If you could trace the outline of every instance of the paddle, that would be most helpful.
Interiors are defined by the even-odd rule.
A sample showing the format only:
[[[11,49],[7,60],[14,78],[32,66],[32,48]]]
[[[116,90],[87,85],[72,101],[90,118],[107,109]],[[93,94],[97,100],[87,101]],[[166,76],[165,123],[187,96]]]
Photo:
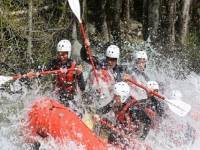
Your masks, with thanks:
[[[31,74],[29,73],[21,75],[7,76],[0,76],[0,85],[4,84],[9,81],[13,80],[17,80],[23,78],[32,78],[36,77],[41,76],[52,74],[56,74],[65,73],[68,71],[72,71],[75,70],[80,71],[76,68],[74,69],[65,69],[53,70],[43,71],[35,73],[31,73]]]
[[[95,66],[92,56],[91,49],[87,42],[85,41],[88,39],[85,31],[84,28],[81,17],[80,9],[80,5],[79,0],[68,0],[69,5],[71,9],[77,18],[80,24],[80,31],[81,31],[84,43],[87,50],[87,52],[90,62],[91,62],[95,77],[98,84],[99,84],[99,82],[97,74],[95,67]]]
[[[121,130],[116,127],[107,121],[102,119],[97,115],[94,115],[93,117],[96,122],[100,122],[100,124],[109,128],[114,131],[119,135],[129,140],[134,140],[130,138],[132,137],[127,136],[123,131],[124,130]]]
[[[170,110],[177,114],[178,115],[182,117],[187,115],[191,109],[191,106],[188,104],[180,100],[174,100],[176,99],[172,100],[168,99],[167,98],[152,90],[148,88],[142,84],[141,84],[134,80],[128,79],[127,80],[127,81],[143,89],[148,93],[153,95],[163,100],[168,104]]]
[[[98,122],[100,122],[100,124],[107,127],[118,134],[119,135],[128,140],[128,141],[132,141],[134,143],[135,147],[135,149],[137,144],[138,148],[143,149],[142,147],[145,147],[146,150],[151,150],[150,146],[146,145],[147,144],[140,142],[142,141],[137,140],[136,137],[130,136],[126,134],[123,130],[116,127],[112,124],[107,121],[104,120],[98,117],[98,115],[95,115],[93,116],[95,121]]]

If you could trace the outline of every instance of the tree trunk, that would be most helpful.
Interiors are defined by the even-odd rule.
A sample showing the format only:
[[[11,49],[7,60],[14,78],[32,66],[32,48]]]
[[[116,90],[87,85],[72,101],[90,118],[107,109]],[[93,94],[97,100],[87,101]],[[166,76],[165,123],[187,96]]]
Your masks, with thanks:
[[[142,16],[143,20],[142,18],[143,29],[143,33],[144,39],[145,41],[148,37],[148,10],[149,0],[143,0],[143,16],[142,14],[143,18]]]
[[[156,38],[158,34],[158,29],[160,21],[159,14],[160,0],[151,0],[153,1],[149,2],[148,9],[148,27],[149,29],[148,34],[151,38],[152,40],[156,39]]]
[[[129,21],[130,17],[130,0],[123,0],[122,5],[122,17],[123,21]]]
[[[29,27],[28,41],[27,54],[28,60],[29,60],[31,61],[27,63],[33,63],[32,52],[32,31],[33,25],[32,21],[33,19],[32,15],[33,5],[32,0],[29,1],[29,5],[28,20],[28,29]]]
[[[192,3],[192,0],[184,0],[183,3],[182,13],[181,20],[181,24],[180,37],[181,39],[180,40],[182,45],[186,45],[186,41],[188,32],[189,25],[190,15],[189,15],[191,3]]]
[[[97,30],[102,36],[104,41],[107,42],[109,41],[109,35],[107,21],[106,8],[107,0],[99,0],[101,1],[97,1],[96,4],[96,12],[95,16],[96,20],[95,21],[95,25]]]
[[[73,21],[72,34],[72,39],[73,41],[77,40],[77,26],[76,21],[77,20]]]
[[[120,21],[121,7],[122,5],[121,0],[115,0],[111,3],[113,3],[112,5],[113,7],[113,11],[112,9],[113,14],[111,13],[112,16],[110,16],[110,18],[112,17],[111,31],[111,33],[113,37],[113,42],[118,45],[120,46],[121,44],[121,40],[120,25]]]
[[[3,22],[2,24],[3,20],[3,11],[0,11],[0,19],[1,33],[1,42],[3,42]],[[2,44],[3,46],[3,43]]]
[[[87,21],[87,0],[83,0],[82,5],[82,18],[86,23]]]
[[[177,13],[176,15],[176,0],[169,0],[169,4],[168,17],[168,24],[169,22],[168,26],[169,24],[168,28],[168,32],[167,30],[168,34],[167,33],[169,41],[170,46],[173,46],[175,42],[175,37],[176,33],[175,29],[176,17]]]

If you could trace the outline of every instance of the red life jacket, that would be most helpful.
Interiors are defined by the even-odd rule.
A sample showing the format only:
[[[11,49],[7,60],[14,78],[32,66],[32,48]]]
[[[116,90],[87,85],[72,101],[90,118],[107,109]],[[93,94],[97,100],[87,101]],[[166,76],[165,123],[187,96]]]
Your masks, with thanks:
[[[131,107],[137,103],[137,100],[136,99],[132,97],[132,98],[128,103],[124,105],[122,109],[118,112],[117,112],[116,116],[118,120],[118,121],[122,123],[122,122],[126,121],[125,115],[130,107]]]
[[[67,92],[75,92],[75,74],[77,73],[75,69],[76,65],[76,64],[75,60],[74,63],[73,61],[70,68],[66,68],[71,70],[66,72],[68,73],[65,73],[57,75],[56,82],[57,82],[56,85],[59,89],[60,87],[60,90],[63,90]]]
[[[123,107],[120,111],[115,114],[117,119],[119,122],[119,123],[126,124],[126,127],[131,131],[135,130],[136,128],[133,122],[132,121],[130,113],[128,110],[133,106],[137,104],[137,101],[133,96],[132,99],[124,106]]]

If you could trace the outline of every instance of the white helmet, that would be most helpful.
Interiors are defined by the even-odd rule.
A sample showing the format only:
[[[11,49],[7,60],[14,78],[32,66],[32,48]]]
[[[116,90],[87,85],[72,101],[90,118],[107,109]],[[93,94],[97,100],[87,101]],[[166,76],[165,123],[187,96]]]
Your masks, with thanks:
[[[120,96],[121,99],[120,99],[122,103],[126,102],[126,101],[130,95],[130,86],[125,82],[119,82],[115,84],[113,88],[114,95],[116,95]]]
[[[66,39],[59,41],[57,45],[57,51],[60,52],[68,52],[68,59],[71,55],[71,44],[69,40],[64,40]]]
[[[155,81],[148,81],[147,83],[147,87],[152,90],[159,90],[159,86],[157,82]]]
[[[147,61],[148,60],[147,53],[144,51],[138,51],[135,53],[135,57],[136,61],[138,59],[145,59]]]
[[[172,99],[181,100],[183,96],[181,91],[177,90],[173,90],[170,97]]]
[[[120,55],[120,50],[118,46],[114,45],[110,45],[107,49],[106,52],[106,56],[112,58],[117,58],[118,59]]]

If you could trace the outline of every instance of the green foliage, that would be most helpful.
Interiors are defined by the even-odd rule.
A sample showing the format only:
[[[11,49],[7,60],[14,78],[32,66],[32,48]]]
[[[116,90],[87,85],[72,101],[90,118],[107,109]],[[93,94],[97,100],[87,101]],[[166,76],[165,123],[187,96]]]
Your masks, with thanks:
[[[2,0],[2,5],[3,7],[8,9],[9,11],[13,11],[18,10],[22,8],[28,8],[28,0]]]
[[[72,30],[72,24],[74,20],[76,20],[70,9],[66,0],[32,0],[33,7],[32,14],[32,55],[34,62],[29,67],[30,61],[27,55],[28,44],[29,28],[28,20],[29,18],[28,14],[29,10],[29,0],[1,0],[0,5],[0,63],[5,63],[14,68],[21,71],[31,67],[41,65],[48,62],[48,60],[55,56],[55,52],[54,50],[58,41],[63,38],[67,38],[71,40]],[[192,70],[197,71],[200,58],[200,53],[199,51],[200,43],[199,14],[199,2],[196,6],[194,2],[191,17],[190,32],[188,36],[187,48],[182,51],[189,59],[189,64]],[[106,0],[105,12],[99,12],[100,5],[102,1],[91,0],[87,2],[87,16],[86,23],[90,23],[96,28],[100,19],[101,19],[99,14],[107,12],[107,20],[108,26],[111,26],[112,21],[114,12],[110,12],[114,9],[114,0],[110,1]],[[131,14],[131,19],[135,18],[140,21],[140,23],[144,25],[146,23],[143,17],[142,2],[138,0],[134,2],[134,9],[132,8],[130,13]],[[121,36],[124,41],[133,41],[135,35],[137,38],[138,30],[143,30],[136,28],[134,32],[128,23],[124,28],[121,24],[121,31],[125,29],[126,34],[122,35]],[[92,37],[88,38],[98,39],[97,45],[100,45],[102,39],[96,36],[96,34]],[[167,13],[163,16],[160,16],[161,20],[164,17],[167,19]],[[163,22],[164,26],[168,26],[167,22]],[[162,27],[160,32],[165,32]],[[111,32],[109,27],[108,35]],[[79,29],[76,30],[79,36]],[[162,37],[161,40],[165,41],[164,37]],[[164,2],[162,5],[166,5]],[[162,10],[163,13],[166,12]]]
[[[187,38],[188,49],[189,48],[195,48],[200,45],[199,43],[198,34],[197,32],[190,32]]]
[[[21,72],[26,72],[29,67],[41,65],[48,62],[55,54],[53,50],[57,42],[61,38],[68,38],[69,34],[66,34],[59,38],[60,33],[66,33],[70,24],[69,17],[71,13],[67,5],[67,1],[63,0],[56,1],[54,0],[32,0],[33,7],[32,14],[32,49],[32,57],[35,62],[30,65],[31,60],[28,58],[27,51],[28,46],[29,26],[28,22],[29,16],[28,17],[29,5],[29,0],[3,0],[0,4],[3,11],[0,15],[0,63],[2,62],[17,70]]]

